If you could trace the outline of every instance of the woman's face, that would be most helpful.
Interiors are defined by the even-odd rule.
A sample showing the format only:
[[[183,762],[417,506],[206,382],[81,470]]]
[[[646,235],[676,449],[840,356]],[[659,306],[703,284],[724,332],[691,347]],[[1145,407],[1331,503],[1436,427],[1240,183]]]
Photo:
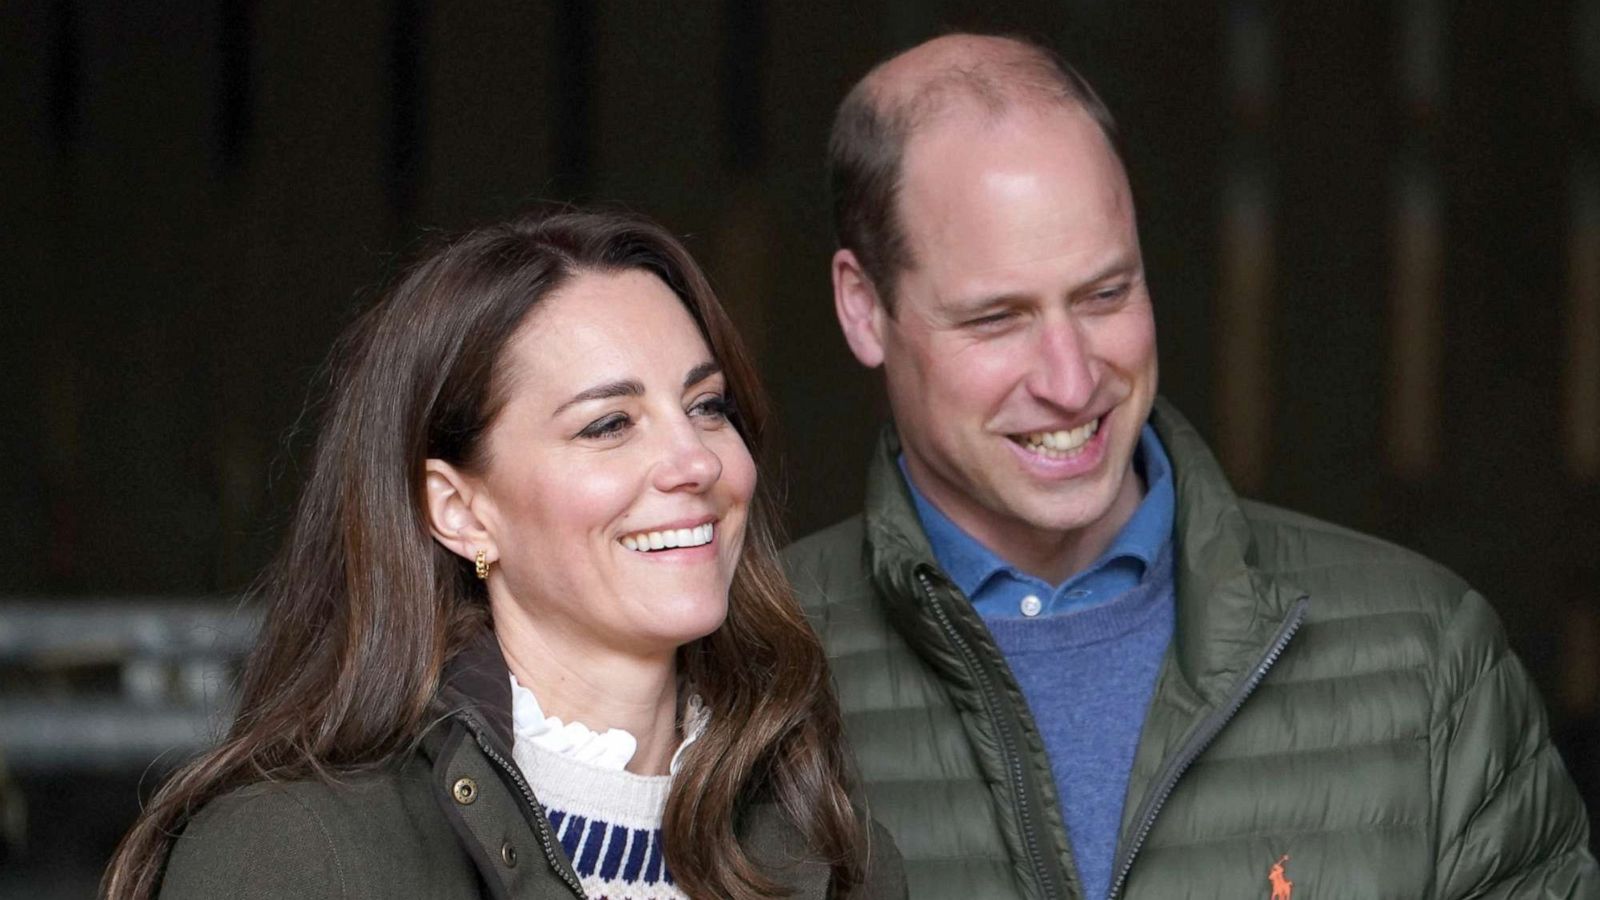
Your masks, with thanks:
[[[487,435],[487,464],[479,470],[478,514],[493,538],[498,557],[489,580],[492,604],[511,603],[542,636],[582,647],[656,656],[714,631],[724,619],[756,478],[754,463],[740,435],[725,416],[728,386],[686,307],[662,281],[645,271],[618,274],[582,273],[541,302],[509,344],[503,361],[507,401]]]

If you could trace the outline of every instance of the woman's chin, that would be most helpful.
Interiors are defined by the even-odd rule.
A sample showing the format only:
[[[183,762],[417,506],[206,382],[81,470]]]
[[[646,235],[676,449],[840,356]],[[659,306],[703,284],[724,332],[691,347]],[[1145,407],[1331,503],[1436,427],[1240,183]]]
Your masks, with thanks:
[[[647,641],[662,649],[675,649],[694,642],[715,632],[725,622],[728,607],[726,596],[718,598],[681,598],[652,605],[657,614],[651,622],[645,624],[648,630]]]

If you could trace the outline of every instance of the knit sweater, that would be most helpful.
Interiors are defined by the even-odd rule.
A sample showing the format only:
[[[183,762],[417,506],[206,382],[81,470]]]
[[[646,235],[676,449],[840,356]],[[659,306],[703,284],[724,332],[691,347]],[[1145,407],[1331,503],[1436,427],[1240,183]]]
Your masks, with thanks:
[[[662,820],[672,775],[642,776],[625,770],[638,745],[633,735],[617,728],[595,733],[582,724],[545,716],[535,696],[512,676],[514,759],[540,800],[558,839],[573,866],[586,895],[593,900],[676,900],[684,897],[666,867],[662,845]],[[675,772],[680,754],[698,735],[707,717],[697,698],[692,696],[685,717],[686,738],[671,760],[670,771]]]
[[[1173,568],[1170,547],[1162,550],[1139,584],[1122,595],[1087,609],[1034,618],[985,616],[985,621],[1018,683],[1043,739],[1085,898],[1103,900],[1108,893],[1128,782],[1141,730],[1174,624]]]
[[[561,845],[571,861],[587,896],[596,900],[660,900],[683,897],[666,868],[662,851],[662,822],[671,776],[643,776],[582,761],[519,739],[514,750],[515,759],[541,801]]]

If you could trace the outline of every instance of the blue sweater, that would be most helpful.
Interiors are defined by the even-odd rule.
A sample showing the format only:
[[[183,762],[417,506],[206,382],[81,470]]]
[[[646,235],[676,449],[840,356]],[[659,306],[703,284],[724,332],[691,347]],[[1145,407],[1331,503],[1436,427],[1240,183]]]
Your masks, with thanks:
[[[1137,744],[1163,656],[1174,630],[1173,570],[1170,551],[1160,555],[1137,587],[1114,599],[1080,611],[1035,619],[1009,617],[985,619],[1021,688],[1046,745],[1057,790],[1086,898],[1105,898],[1109,889],[1125,795]]]

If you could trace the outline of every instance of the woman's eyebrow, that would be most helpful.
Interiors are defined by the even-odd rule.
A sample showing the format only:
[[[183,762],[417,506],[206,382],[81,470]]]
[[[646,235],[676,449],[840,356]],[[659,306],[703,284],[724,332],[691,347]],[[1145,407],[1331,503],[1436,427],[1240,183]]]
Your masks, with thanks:
[[[708,361],[698,365],[689,371],[684,380],[683,387],[686,389],[700,382],[721,371],[721,365],[715,361]]]
[[[579,392],[556,409],[552,415],[557,416],[571,406],[588,401],[637,396],[642,396],[645,392],[644,384],[636,379],[624,379],[594,386]],[[721,365],[714,361],[707,361],[696,366],[688,372],[684,380],[684,387],[688,388],[721,371]]]
[[[626,379],[597,385],[583,390],[559,406],[552,415],[557,416],[570,407],[576,404],[589,401],[632,396],[642,396],[645,391],[644,385],[638,379]]]

